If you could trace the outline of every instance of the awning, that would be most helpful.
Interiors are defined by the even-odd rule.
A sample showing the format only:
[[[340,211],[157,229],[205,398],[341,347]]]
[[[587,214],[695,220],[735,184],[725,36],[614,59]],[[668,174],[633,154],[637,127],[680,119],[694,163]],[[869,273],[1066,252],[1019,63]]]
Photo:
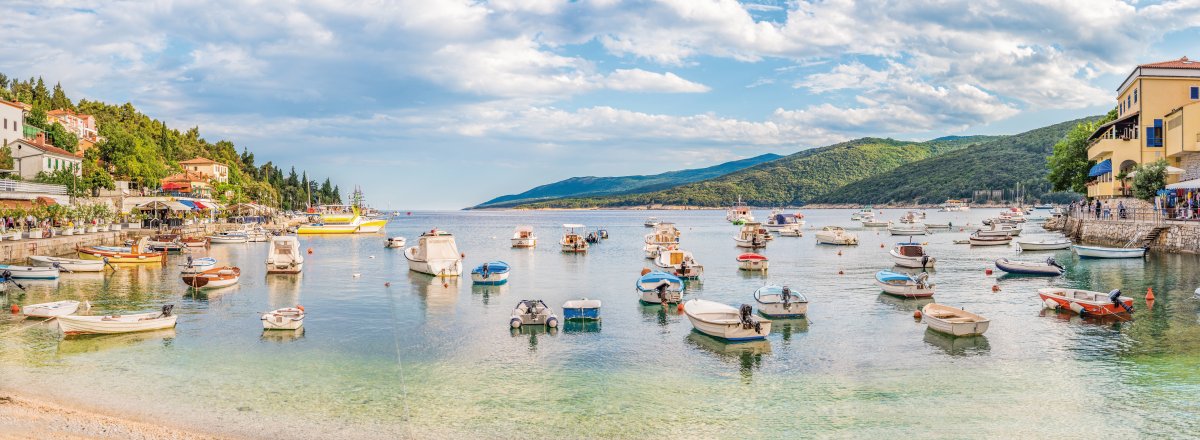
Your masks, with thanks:
[[[138,210],[145,211],[172,210],[173,211],[190,211],[191,208],[177,201],[152,201],[133,208]]]
[[[185,183],[167,182],[162,185],[162,190],[189,190],[190,192],[191,187],[189,183]]]
[[[201,208],[198,208],[194,202],[189,200],[179,200],[177,201],[192,210],[198,210]]]
[[[193,201],[194,206],[198,209],[203,210],[205,210],[212,209],[199,201]]]
[[[1181,175],[1185,173],[1185,170],[1183,169],[1171,166],[1167,166],[1165,169],[1165,175]],[[1134,171],[1127,174],[1127,177],[1134,177],[1138,172]]]
[[[1113,172],[1112,171],[1112,164],[1110,159],[1106,159],[1092,167],[1089,172],[1088,177],[1094,177]]]
[[[1194,179],[1167,185],[1166,188],[1169,189],[1200,189],[1200,179]]]

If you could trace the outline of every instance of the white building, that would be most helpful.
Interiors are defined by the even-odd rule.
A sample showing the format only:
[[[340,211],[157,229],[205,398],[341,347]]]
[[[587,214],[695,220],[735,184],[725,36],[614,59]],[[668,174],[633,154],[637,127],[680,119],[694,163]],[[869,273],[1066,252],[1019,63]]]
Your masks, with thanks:
[[[4,146],[23,138],[23,119],[24,113],[23,109],[19,104],[3,100],[0,100],[0,146]]]
[[[34,140],[19,139],[9,144],[14,160],[14,170],[24,179],[34,179],[39,172],[52,173],[61,169],[72,170],[76,176],[81,176],[82,166],[82,159],[70,152],[52,145],[45,140],[44,133],[40,133]]]

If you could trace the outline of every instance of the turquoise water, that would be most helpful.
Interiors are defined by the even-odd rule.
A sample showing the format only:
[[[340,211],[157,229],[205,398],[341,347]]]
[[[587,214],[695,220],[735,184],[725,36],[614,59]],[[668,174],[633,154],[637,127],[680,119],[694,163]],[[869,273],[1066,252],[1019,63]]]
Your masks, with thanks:
[[[190,294],[179,280],[176,265],[127,268],[110,275],[71,274],[56,283],[29,283],[26,294],[10,288],[7,301],[24,304],[69,298],[91,301],[94,314],[152,309],[173,302],[181,319],[173,331],[64,340],[50,327],[6,314],[0,318],[0,361],[3,386],[75,405],[224,434],[266,438],[617,438],[876,437],[896,435],[942,438],[982,437],[1191,436],[1200,423],[1200,302],[1192,297],[1200,282],[1196,255],[1155,255],[1143,260],[1078,260],[1068,251],[1019,255],[1009,247],[973,248],[951,242],[967,235],[957,229],[921,238],[938,259],[936,301],[962,307],[993,319],[986,336],[954,339],[930,332],[911,313],[925,301],[892,299],[873,287],[873,273],[892,266],[886,248],[899,239],[856,227],[861,245],[841,248],[815,245],[812,236],[822,225],[849,225],[850,210],[808,210],[804,238],[777,237],[763,253],[772,259],[768,276],[738,272],[732,227],[720,211],[455,212],[417,213],[391,221],[387,234],[415,237],[434,226],[455,233],[467,268],[497,258],[514,268],[508,286],[472,287],[468,279],[452,284],[408,271],[400,250],[382,248],[385,235],[300,238],[312,252],[301,277],[264,276],[265,244],[214,245],[208,255],[243,268],[241,285],[207,294]],[[751,293],[765,282],[784,283],[804,292],[811,300],[808,319],[778,320],[766,342],[728,344],[693,332],[685,316],[674,308],[640,305],[632,286],[641,269],[651,264],[642,255],[643,220],[650,215],[679,224],[683,244],[707,270],[686,296],[733,304],[752,303]],[[1118,287],[1138,299],[1132,321],[1089,320],[1040,308],[1036,288],[1062,285],[1105,291]],[[555,308],[578,296],[603,300],[603,324],[565,326],[558,330],[508,330],[509,312],[520,299],[542,299]],[[997,257],[1042,260],[1051,254],[1068,268],[1063,278],[995,277],[984,272]],[[555,245],[563,222],[607,228],[612,236],[585,255],[561,254]],[[309,312],[303,333],[262,333],[259,312],[302,303]],[[518,224],[533,224],[541,240],[538,249],[510,249],[509,236]],[[969,213],[929,213],[930,219],[974,224],[997,211],[977,209]],[[1140,298],[1152,286],[1158,299],[1151,310]],[[1026,236],[1045,232],[1030,223]]]

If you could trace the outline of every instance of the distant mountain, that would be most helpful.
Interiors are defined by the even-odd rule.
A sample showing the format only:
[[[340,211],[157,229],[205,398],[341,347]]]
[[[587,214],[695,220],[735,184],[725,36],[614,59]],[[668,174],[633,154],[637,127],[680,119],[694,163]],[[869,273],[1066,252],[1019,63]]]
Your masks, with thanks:
[[[533,202],[568,197],[595,196],[641,192],[648,192],[721,176],[783,157],[776,154],[764,154],[755,157],[728,162],[704,168],[674,171],[653,175],[645,175],[610,177],[575,177],[537,187],[521,193],[494,198],[478,205],[473,208],[495,208],[508,207]]]
[[[1048,172],[1046,158],[1053,152],[1053,145],[1063,138],[1070,129],[1081,122],[1099,119],[1101,115],[1065,122],[994,140],[919,161],[856,181],[813,198],[814,203],[857,203],[866,204],[895,203],[939,203],[951,198],[971,198],[975,190],[1013,189],[1020,183],[1024,192],[1030,196],[1039,198],[1050,191],[1051,184],[1045,179]]]
[[[820,195],[850,183],[892,170],[901,166],[999,138],[994,136],[968,136],[922,142],[899,141],[891,139],[865,138],[799,152],[780,159],[760,164],[722,176],[652,192],[584,197],[575,197],[521,204],[518,206],[532,208],[579,208],[654,205],[725,206],[740,197],[749,204],[761,206],[797,205],[806,203]]]

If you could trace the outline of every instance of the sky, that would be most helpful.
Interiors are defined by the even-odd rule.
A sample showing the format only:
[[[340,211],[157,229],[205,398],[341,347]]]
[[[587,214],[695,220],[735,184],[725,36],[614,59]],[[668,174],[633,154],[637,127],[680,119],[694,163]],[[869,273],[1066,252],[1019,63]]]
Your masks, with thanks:
[[[1199,56],[1200,0],[1128,1],[1082,0],[871,1],[697,0],[476,0],[158,0],[112,1],[3,0],[0,16],[0,71],[12,77],[44,76],[49,83],[61,82],[71,97],[132,104],[178,129],[197,126],[208,141],[226,139],[255,153],[256,159],[307,170],[310,176],[330,176],[343,190],[362,185],[370,204],[387,209],[456,209],[568,177],[646,174],[706,166],[765,153],[786,154],[864,136],[922,140],[948,135],[1012,134],[1112,109],[1116,88],[1136,64]]]

